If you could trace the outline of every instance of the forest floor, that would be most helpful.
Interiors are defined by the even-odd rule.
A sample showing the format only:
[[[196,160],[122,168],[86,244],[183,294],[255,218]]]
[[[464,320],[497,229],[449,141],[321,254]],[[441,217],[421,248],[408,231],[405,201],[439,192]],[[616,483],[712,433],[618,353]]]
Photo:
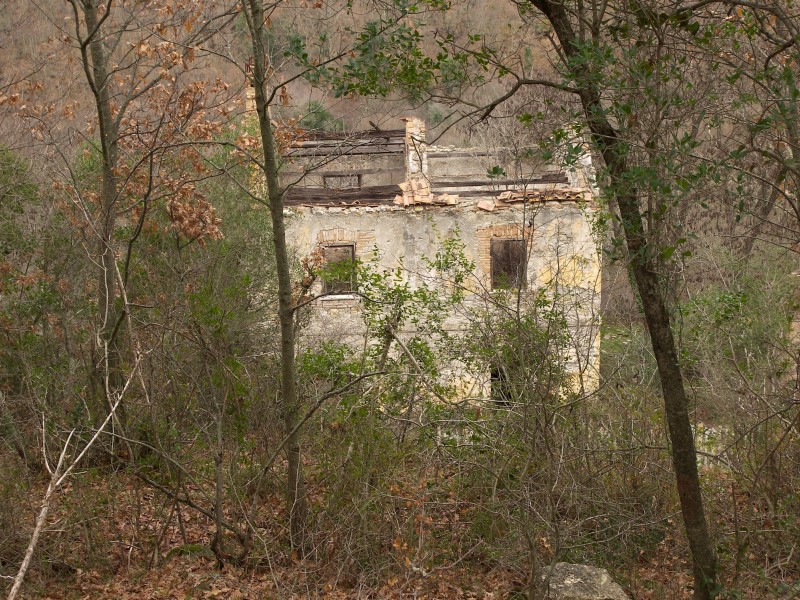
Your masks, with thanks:
[[[79,600],[101,598],[154,600],[169,599],[181,600],[221,598],[235,600],[318,598],[328,600],[343,600],[352,598],[469,600],[522,599],[524,587],[518,571],[466,559],[460,564],[424,573],[398,564],[396,570],[377,583],[374,576],[369,582],[346,576],[337,576],[335,568],[304,560],[294,560],[284,553],[262,558],[257,567],[220,566],[208,548],[213,531],[213,521],[186,511],[183,517],[183,532],[169,531],[164,537],[155,566],[148,568],[141,552],[122,542],[113,545],[111,554],[100,559],[96,569],[84,569],[52,565],[43,570],[41,563],[29,573],[26,597],[47,600]],[[632,600],[681,599],[691,597],[691,579],[685,564],[676,558],[675,540],[665,540],[658,551],[636,565],[631,572],[611,574],[625,587]],[[116,528],[118,539],[134,539],[135,531]],[[328,582],[322,573],[331,573]]]
[[[237,600],[250,600],[316,598],[327,600],[342,600],[360,598],[443,600],[513,600],[525,598],[522,584],[516,580],[512,572],[498,570],[485,572],[475,567],[454,568],[427,576],[391,577],[382,585],[371,587],[331,582],[312,589],[303,582],[309,566],[301,565],[294,568],[279,567],[258,571],[227,566],[220,568],[214,559],[185,556],[171,558],[154,569],[135,569],[113,576],[104,575],[96,571],[80,572],[65,581],[48,583],[35,597],[44,600],[68,600],[104,598],[153,600],[170,599],[178,600],[219,598]],[[640,580],[636,590],[626,589],[632,599],[691,599],[690,576],[685,572],[652,571],[644,568],[637,576],[650,575],[651,581]]]
[[[118,600],[193,599],[223,598],[236,600],[314,598],[337,600],[361,598],[402,599],[524,599],[524,575],[501,564],[469,555],[453,564],[421,570],[394,556],[395,566],[367,576],[346,575],[357,571],[351,564],[348,568],[329,560],[324,563],[297,559],[281,549],[278,542],[274,554],[260,557],[245,568],[228,565],[220,566],[208,547],[214,532],[214,521],[184,506],[176,513],[174,505],[122,475],[113,489],[99,478],[65,490],[53,511],[36,560],[27,578],[25,598],[64,600],[111,598]],[[691,597],[691,578],[678,522],[670,522],[667,535],[645,550],[624,570],[611,573],[633,600],[687,599]],[[772,597],[739,584],[736,593],[721,597],[735,599]],[[267,500],[267,510],[278,523],[284,506],[277,495]],[[48,563],[47,556],[69,557],[63,562]],[[31,493],[31,507],[35,506],[36,494]],[[81,513],[80,502],[88,502]],[[133,540],[150,540],[150,545]],[[106,507],[98,512],[98,504]],[[392,550],[376,549],[376,553]]]

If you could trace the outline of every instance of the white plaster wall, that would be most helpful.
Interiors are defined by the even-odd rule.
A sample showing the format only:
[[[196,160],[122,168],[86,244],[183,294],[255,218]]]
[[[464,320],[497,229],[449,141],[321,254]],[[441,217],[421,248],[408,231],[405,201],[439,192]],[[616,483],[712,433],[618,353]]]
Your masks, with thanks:
[[[576,345],[570,355],[570,369],[584,378],[583,387],[588,390],[596,386],[599,354],[600,260],[591,230],[587,209],[573,202],[515,205],[490,212],[477,209],[475,203],[461,200],[459,205],[451,207],[417,207],[299,208],[289,212],[288,237],[299,257],[308,255],[316,248],[322,231],[337,229],[371,234],[380,255],[380,267],[390,269],[402,265],[409,280],[417,283],[420,277],[434,277],[424,260],[434,258],[442,240],[458,232],[468,258],[478,265],[478,232],[487,227],[506,224],[532,225],[528,267],[528,290],[545,288],[553,292],[558,289]],[[363,344],[364,325],[360,317],[359,301],[356,297],[334,296],[316,301],[311,321],[304,334],[309,345],[328,339],[359,345]],[[489,273],[479,265],[472,286],[477,291],[489,288]],[[448,328],[456,332],[467,325],[455,311],[447,323]],[[356,245],[357,256],[363,261],[374,257],[372,248]]]

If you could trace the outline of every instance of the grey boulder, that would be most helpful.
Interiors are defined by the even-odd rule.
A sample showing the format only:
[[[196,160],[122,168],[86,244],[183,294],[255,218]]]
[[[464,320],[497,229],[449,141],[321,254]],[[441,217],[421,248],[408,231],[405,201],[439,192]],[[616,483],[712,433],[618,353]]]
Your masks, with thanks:
[[[612,580],[607,570],[587,565],[564,563],[557,563],[553,569],[549,584],[549,590],[546,596],[547,600],[631,600],[619,585]]]

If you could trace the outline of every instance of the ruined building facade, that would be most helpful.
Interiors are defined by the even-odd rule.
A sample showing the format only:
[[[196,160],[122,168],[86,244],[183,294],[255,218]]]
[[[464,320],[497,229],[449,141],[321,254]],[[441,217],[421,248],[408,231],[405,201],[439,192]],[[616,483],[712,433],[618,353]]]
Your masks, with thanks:
[[[587,169],[567,170],[551,164],[516,164],[514,169],[496,168],[504,157],[480,148],[439,147],[425,143],[425,124],[419,119],[406,119],[406,130],[372,131],[347,134],[310,134],[294,145],[282,173],[288,217],[287,238],[299,257],[315,254],[329,264],[362,261],[387,269],[400,268],[412,283],[430,275],[430,262],[447,236],[458,235],[466,256],[475,266],[464,302],[491,295],[498,288],[530,294],[542,289],[559,297],[573,338],[568,365],[584,389],[596,386],[599,348],[600,258],[591,225],[595,206]],[[316,280],[311,292],[319,295],[306,336],[363,344],[362,301],[355,279],[340,275]],[[465,387],[464,394],[477,397],[486,394],[490,372]],[[466,330],[469,324],[455,310],[445,325],[453,331]]]

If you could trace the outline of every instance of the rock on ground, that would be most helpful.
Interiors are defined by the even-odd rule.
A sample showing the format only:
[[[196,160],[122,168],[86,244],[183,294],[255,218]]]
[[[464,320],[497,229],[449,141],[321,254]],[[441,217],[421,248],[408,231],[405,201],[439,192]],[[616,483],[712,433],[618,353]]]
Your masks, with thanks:
[[[605,569],[595,567],[587,565],[564,563],[557,563],[553,569],[549,586],[549,592],[546,596],[548,600],[630,600],[621,587],[613,581]]]

